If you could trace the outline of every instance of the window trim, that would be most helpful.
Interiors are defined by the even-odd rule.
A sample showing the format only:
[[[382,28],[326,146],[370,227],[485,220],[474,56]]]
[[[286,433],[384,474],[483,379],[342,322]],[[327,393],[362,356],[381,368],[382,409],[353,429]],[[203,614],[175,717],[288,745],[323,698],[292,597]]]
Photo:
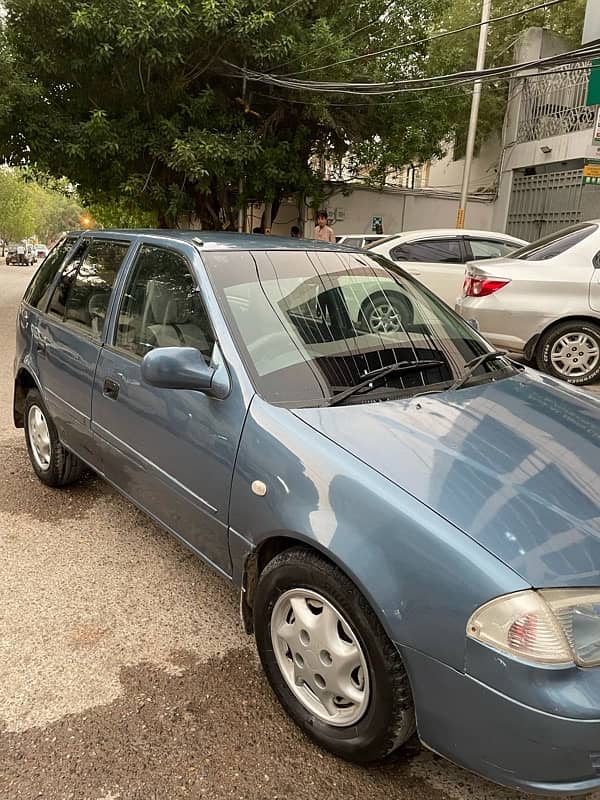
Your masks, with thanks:
[[[131,255],[131,259],[118,286],[116,280],[113,288],[112,303],[107,314],[107,321],[110,316],[110,326],[105,325],[104,333],[105,341],[104,346],[115,353],[126,358],[133,363],[140,364],[144,357],[138,355],[130,350],[120,346],[116,342],[119,318],[125,295],[125,291],[129,283],[129,279],[134,277],[137,263],[142,250],[145,246],[165,250],[178,256],[185,262],[186,269],[191,276],[195,290],[200,296],[209,324],[209,329],[215,344],[220,346],[212,317],[191,261],[185,252],[168,244],[140,239],[135,243],[135,247]]]

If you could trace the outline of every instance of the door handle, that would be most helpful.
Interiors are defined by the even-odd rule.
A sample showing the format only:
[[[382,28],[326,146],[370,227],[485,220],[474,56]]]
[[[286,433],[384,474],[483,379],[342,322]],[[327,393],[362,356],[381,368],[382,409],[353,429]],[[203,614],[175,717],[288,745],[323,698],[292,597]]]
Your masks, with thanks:
[[[111,399],[117,399],[119,392],[120,387],[118,383],[111,379],[105,378],[103,386],[103,395]]]
[[[36,350],[40,353],[45,354],[47,350],[47,345],[49,344],[50,340],[42,334],[38,333],[35,336],[35,340]]]

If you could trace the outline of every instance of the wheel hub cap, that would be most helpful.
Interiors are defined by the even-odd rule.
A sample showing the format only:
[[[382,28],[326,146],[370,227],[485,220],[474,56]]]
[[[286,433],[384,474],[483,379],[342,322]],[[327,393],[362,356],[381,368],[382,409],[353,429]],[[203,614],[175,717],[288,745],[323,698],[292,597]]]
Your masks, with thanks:
[[[48,425],[44,414],[39,407],[34,405],[30,408],[28,416],[28,429],[32,452],[35,461],[37,465],[41,470],[45,471],[49,469],[51,456],[51,450],[50,437]]]
[[[379,333],[392,333],[401,330],[401,321],[397,310],[390,304],[381,304],[374,307],[369,316],[369,326],[372,332]]]
[[[286,592],[277,600],[271,618],[271,638],[278,665],[289,688],[303,706],[320,719],[332,725],[345,726],[357,723],[366,711],[369,699],[369,674],[366,660],[357,638],[349,624],[338,610],[318,593],[304,589],[294,589]]]
[[[600,361],[600,347],[594,338],[586,333],[579,332],[567,333],[557,340],[552,347],[550,357],[553,367],[558,373],[567,378],[580,377],[586,375],[594,370]]]

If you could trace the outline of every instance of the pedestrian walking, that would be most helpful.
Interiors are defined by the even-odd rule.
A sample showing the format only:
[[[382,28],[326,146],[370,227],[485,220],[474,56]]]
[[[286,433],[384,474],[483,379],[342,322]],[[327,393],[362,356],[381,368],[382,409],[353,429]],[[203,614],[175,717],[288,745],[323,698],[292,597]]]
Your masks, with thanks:
[[[335,235],[333,230],[327,223],[327,212],[322,210],[317,213],[316,221],[317,223],[314,230],[313,238],[320,241],[335,243]]]

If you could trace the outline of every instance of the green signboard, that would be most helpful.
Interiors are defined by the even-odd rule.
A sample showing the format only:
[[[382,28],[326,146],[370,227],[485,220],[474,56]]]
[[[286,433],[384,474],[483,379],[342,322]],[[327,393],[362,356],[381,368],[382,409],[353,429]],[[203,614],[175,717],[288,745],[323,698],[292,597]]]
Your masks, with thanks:
[[[582,173],[582,181],[584,185],[600,185],[600,159],[586,159],[584,165]]]
[[[592,60],[592,64],[588,87],[587,99],[586,101],[587,105],[595,105],[600,104],[600,59]]]

